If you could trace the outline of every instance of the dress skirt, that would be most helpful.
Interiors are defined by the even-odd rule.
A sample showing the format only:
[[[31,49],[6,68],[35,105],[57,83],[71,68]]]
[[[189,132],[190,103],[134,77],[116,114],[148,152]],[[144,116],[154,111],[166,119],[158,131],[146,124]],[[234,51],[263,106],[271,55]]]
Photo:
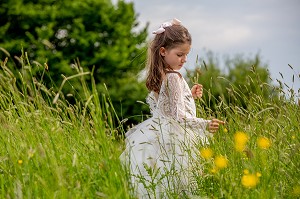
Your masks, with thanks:
[[[120,158],[122,162],[130,172],[131,184],[136,191],[135,195],[139,198],[169,198],[173,194],[177,195],[190,189],[193,183],[193,174],[192,169],[197,167],[196,162],[198,151],[196,146],[200,143],[205,143],[207,140],[204,130],[195,130],[187,126],[169,118],[153,116],[129,130],[126,134],[126,147]]]

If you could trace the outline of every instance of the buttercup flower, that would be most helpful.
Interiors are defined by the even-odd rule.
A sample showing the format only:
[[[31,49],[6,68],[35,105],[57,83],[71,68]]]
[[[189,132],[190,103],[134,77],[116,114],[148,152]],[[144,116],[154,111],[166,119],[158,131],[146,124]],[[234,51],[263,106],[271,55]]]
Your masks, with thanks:
[[[219,156],[217,156],[214,161],[215,162],[215,166],[220,169],[226,168],[228,166],[228,162],[227,158],[221,155]]]
[[[214,167],[215,168],[213,168],[209,171],[213,174],[217,173],[218,171],[218,169]]]
[[[259,137],[261,138],[258,138],[257,142],[258,146],[262,149],[267,149],[271,146],[271,142],[268,138],[264,137]]]
[[[243,132],[239,132],[239,131],[235,133],[234,137],[235,149],[240,152],[244,151],[245,148],[248,140],[249,139],[247,134]]]
[[[23,160],[19,159],[18,162],[18,163],[20,166],[23,162]]]
[[[241,180],[242,185],[248,188],[252,188],[256,186],[258,184],[259,180],[259,179],[256,174],[244,174]]]
[[[210,159],[212,157],[213,153],[213,151],[209,148],[203,148],[200,150],[200,154],[202,158],[206,159]]]

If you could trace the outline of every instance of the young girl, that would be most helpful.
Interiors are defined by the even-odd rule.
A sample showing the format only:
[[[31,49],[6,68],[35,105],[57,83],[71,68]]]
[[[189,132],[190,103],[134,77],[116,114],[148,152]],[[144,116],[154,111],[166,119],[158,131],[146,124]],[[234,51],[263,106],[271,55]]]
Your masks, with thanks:
[[[135,189],[138,198],[153,198],[170,197],[174,194],[181,194],[185,191],[190,189],[192,184],[192,169],[200,165],[193,165],[197,156],[197,150],[195,146],[200,143],[206,144],[209,132],[213,133],[218,130],[219,125],[225,122],[216,119],[208,120],[196,117],[196,109],[194,99],[202,97],[202,85],[194,85],[190,91],[186,82],[178,71],[185,63],[191,47],[191,36],[187,29],[183,26],[179,20],[174,19],[170,22],[163,23],[158,30],[154,31],[155,37],[149,47],[148,62],[148,72],[146,85],[150,92],[147,98],[147,102],[150,107],[152,117],[143,122],[131,129],[126,134],[126,148],[121,156],[121,160],[127,165],[130,171],[131,182]]]

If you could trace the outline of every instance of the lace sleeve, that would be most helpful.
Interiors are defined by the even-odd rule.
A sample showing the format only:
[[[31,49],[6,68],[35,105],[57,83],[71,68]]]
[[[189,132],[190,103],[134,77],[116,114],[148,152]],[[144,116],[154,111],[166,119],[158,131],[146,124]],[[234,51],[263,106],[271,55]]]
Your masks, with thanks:
[[[186,110],[185,97],[187,101],[188,100],[194,100],[191,98],[193,97],[189,98],[185,95],[184,88],[184,80],[178,74],[174,73],[167,75],[166,88],[166,90],[169,102],[170,116],[176,120],[183,125],[188,126],[191,128],[199,129],[200,128],[204,130],[206,129],[207,125],[210,121],[211,120],[206,120],[202,118],[197,118],[195,113],[196,109],[192,114],[188,112],[190,110]]]
[[[149,105],[150,111],[151,114],[154,115],[154,112],[157,106],[157,101],[153,92],[150,92],[146,98],[146,103]]]

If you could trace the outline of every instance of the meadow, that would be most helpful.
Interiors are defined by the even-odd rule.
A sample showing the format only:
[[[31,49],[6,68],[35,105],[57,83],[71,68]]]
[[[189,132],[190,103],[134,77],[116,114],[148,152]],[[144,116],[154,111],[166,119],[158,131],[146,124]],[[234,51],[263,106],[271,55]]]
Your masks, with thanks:
[[[31,75],[32,68],[38,66],[42,68],[43,73],[47,73],[47,66],[38,64],[30,65],[25,53],[21,58],[22,68],[18,74],[14,74],[6,65],[9,60],[1,60],[0,85],[0,198],[132,198],[132,191],[129,185],[127,172],[121,166],[119,156],[124,148],[123,138],[120,134],[124,133],[109,97],[106,93],[98,93],[93,82],[92,73],[81,71],[78,65],[78,75],[65,77],[60,89],[57,93],[43,85],[43,79],[37,79]],[[258,92],[253,94],[251,98],[244,96],[242,88],[232,88],[233,95],[247,101],[247,109],[225,102],[220,98],[217,105],[213,110],[203,105],[204,101],[197,101],[198,115],[202,117],[217,117],[225,120],[226,124],[214,135],[208,146],[199,146],[199,166],[195,168],[196,184],[197,188],[192,198],[300,198],[300,106],[296,103],[295,93],[292,89],[285,91],[279,87],[279,96],[275,99],[264,99]],[[84,101],[69,104],[61,92],[61,88],[73,78],[80,82],[85,92]],[[91,79],[93,88],[87,88],[86,79]],[[204,94],[210,97],[209,89]],[[173,198],[180,198],[179,194]]]

